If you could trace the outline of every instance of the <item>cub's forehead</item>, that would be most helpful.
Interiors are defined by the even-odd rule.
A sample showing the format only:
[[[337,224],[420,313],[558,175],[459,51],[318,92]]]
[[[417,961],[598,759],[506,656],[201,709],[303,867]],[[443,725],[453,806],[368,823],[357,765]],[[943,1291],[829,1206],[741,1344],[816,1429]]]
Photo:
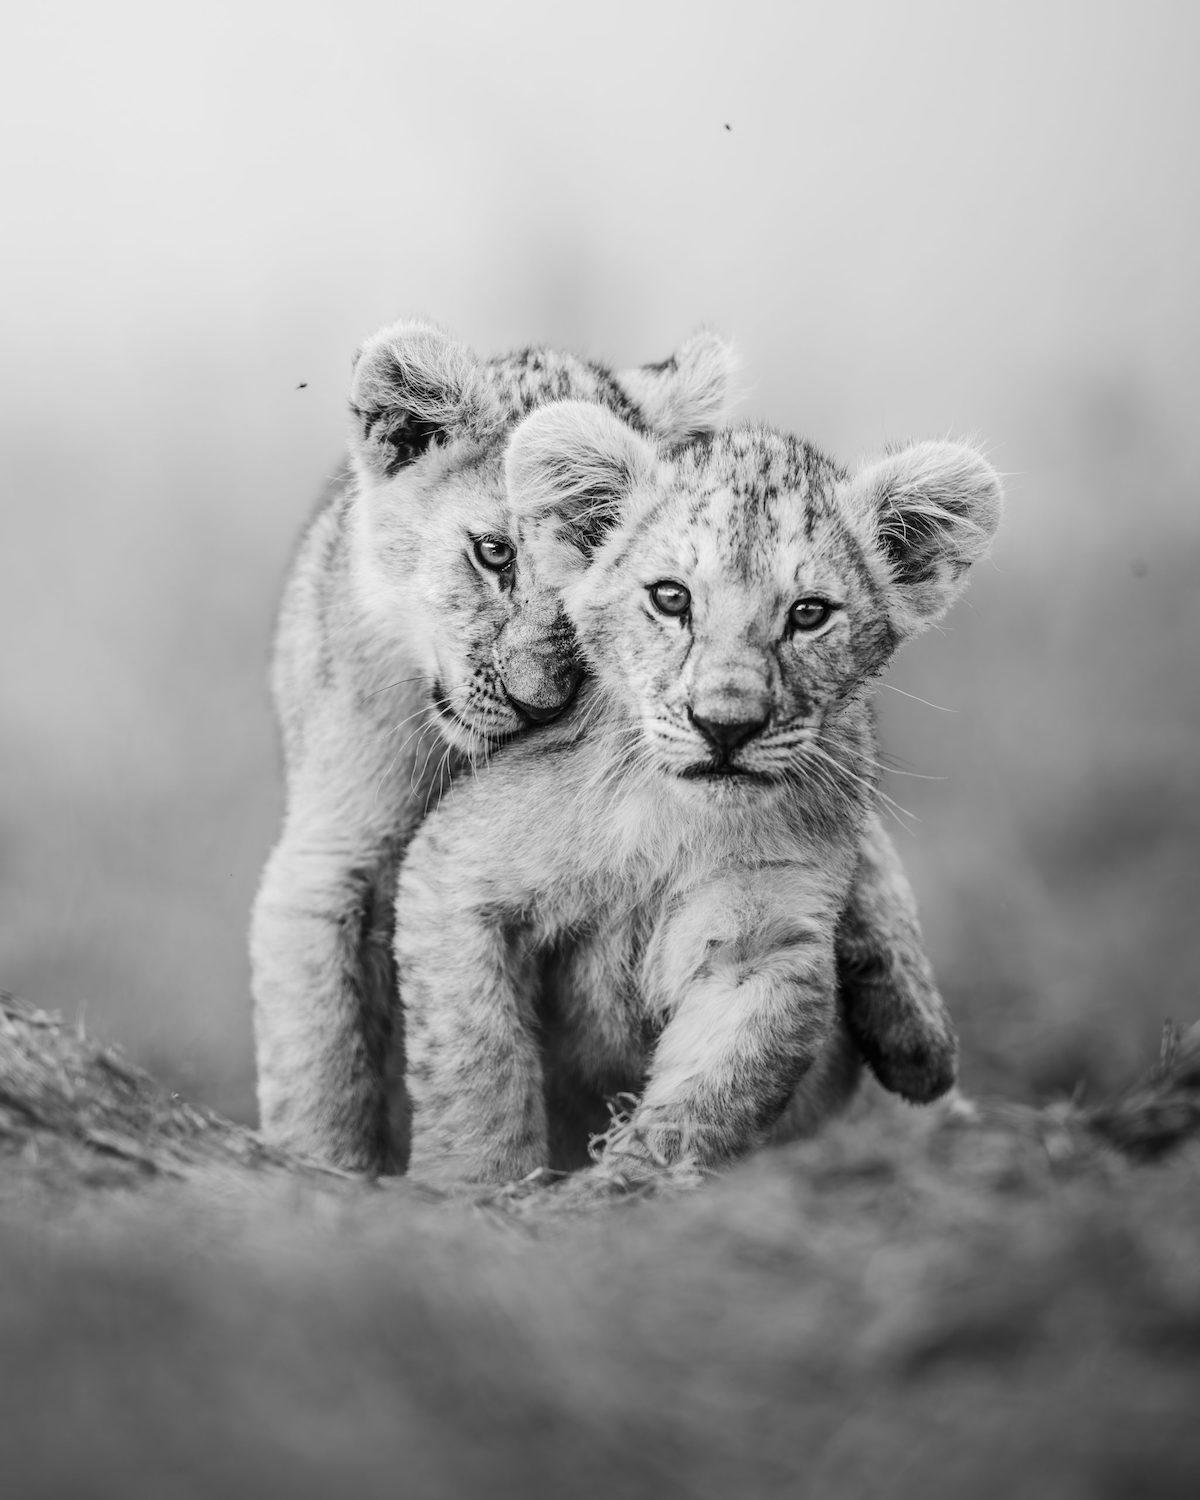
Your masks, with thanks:
[[[625,393],[611,371],[597,363],[583,360],[566,352],[538,347],[491,359],[482,365],[482,374],[511,426],[537,408],[552,402],[571,400],[595,402],[606,407],[639,430],[645,429],[640,411]]]
[[[498,405],[500,420],[490,440],[482,445],[450,445],[429,463],[427,485],[435,493],[443,517],[475,530],[494,529],[516,535],[521,521],[519,509],[508,494],[505,473],[505,456],[514,428],[535,409],[562,400],[590,401],[608,408],[641,432],[646,428],[640,412],[625,393],[611,372],[602,366],[560,351],[544,348],[529,348],[483,362],[480,371]]]
[[[815,509],[829,508],[838,484],[846,478],[845,471],[810,444],[793,435],[762,426],[740,426],[679,449],[674,456],[674,487],[697,496],[728,491],[738,502],[748,517],[769,512],[782,496],[788,501],[782,508],[784,514],[811,501]]]
[[[844,530],[837,520],[837,492],[846,472],[803,440],[762,427],[734,428],[676,452],[669,488],[647,529],[647,540],[678,555],[679,564],[756,576],[839,560],[844,544]]]
[[[515,534],[516,519],[505,481],[503,443],[494,443],[482,449],[446,449],[431,458],[422,477],[422,512],[429,517],[436,515],[438,531],[450,535],[464,531],[474,534],[492,531]]]

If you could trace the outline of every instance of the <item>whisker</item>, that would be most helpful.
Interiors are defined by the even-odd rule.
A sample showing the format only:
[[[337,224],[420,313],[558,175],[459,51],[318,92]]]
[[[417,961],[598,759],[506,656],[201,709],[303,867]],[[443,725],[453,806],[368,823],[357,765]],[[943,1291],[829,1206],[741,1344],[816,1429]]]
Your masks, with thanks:
[[[838,799],[844,808],[848,810],[852,805],[854,800],[845,786],[841,785],[821,759],[815,759],[808,768],[818,786],[822,792]]]
[[[884,755],[882,751],[880,756],[873,756],[863,750],[847,747],[849,753],[853,754],[861,764],[868,765],[883,773],[904,776],[914,779],[939,782],[947,780],[947,776],[916,772],[897,764],[894,757]]]
[[[364,701],[369,700],[389,690],[411,683],[421,681],[426,682],[432,685],[433,679],[429,673],[421,673],[415,675],[395,680],[380,687],[364,695]]]
[[[868,762],[884,773],[932,782],[943,782],[950,779],[944,775],[921,773],[902,768],[888,761],[873,760]]]
[[[396,753],[397,757],[401,755],[410,743],[415,739],[419,742],[419,737],[427,730],[431,729],[436,730],[438,726],[431,720],[426,719],[415,729],[410,733],[400,746]],[[418,716],[414,715],[410,719]]]
[[[809,748],[811,752],[824,759],[834,771],[852,780],[860,786],[871,793],[895,816],[902,827],[911,832],[903,822],[904,817],[916,823],[920,821],[916,815],[903,807],[886,793],[873,781],[859,775],[843,762],[838,760],[827,748],[814,742]]]
[[[440,785],[442,777],[445,772],[452,753],[452,748],[448,745],[439,761],[435,772],[428,787],[422,816],[428,816],[430,809],[430,801],[436,787],[438,791],[438,798],[439,802],[452,781],[452,771],[448,777],[448,784],[444,789]]]
[[[408,744],[415,738],[420,744],[420,737],[430,729],[436,729],[435,725],[425,722],[412,732],[398,748],[377,782],[373,803],[377,804],[383,784],[390,776]]]
[[[882,773],[929,781],[940,782],[949,779],[943,775],[935,775],[913,771],[894,763],[891,757],[883,759],[870,755],[867,751],[850,747],[845,747],[848,753],[853,754],[861,764],[870,766]]]
[[[419,771],[414,770],[414,774],[410,779],[410,791],[416,794],[418,780],[423,780],[432,755],[438,743],[437,735],[427,750]],[[437,725],[431,725],[435,730]],[[414,766],[416,757],[414,752]]]
[[[399,733],[404,727],[415,719],[422,717],[428,712],[429,704],[422,704],[419,708],[389,728],[386,733],[385,738],[389,738]]]
[[[918,703],[944,713],[956,714],[958,710],[935,703],[898,687],[891,683],[884,682],[879,685],[885,688]]]

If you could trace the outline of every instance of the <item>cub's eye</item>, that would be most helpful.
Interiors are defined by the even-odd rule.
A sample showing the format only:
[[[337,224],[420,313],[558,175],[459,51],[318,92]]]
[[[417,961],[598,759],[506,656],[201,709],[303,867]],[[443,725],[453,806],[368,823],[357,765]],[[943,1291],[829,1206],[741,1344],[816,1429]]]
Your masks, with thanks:
[[[657,610],[664,615],[675,617],[683,616],[690,608],[691,598],[689,590],[683,585],[673,581],[665,580],[650,586],[648,590],[652,602]]]
[[[794,629],[801,632],[812,632],[822,627],[830,618],[834,611],[835,606],[829,602],[818,597],[806,597],[795,602],[789,612],[789,621]]]
[[[516,555],[516,548],[504,538],[495,536],[484,536],[475,540],[474,547],[475,556],[482,565],[490,570],[500,572],[510,566]]]

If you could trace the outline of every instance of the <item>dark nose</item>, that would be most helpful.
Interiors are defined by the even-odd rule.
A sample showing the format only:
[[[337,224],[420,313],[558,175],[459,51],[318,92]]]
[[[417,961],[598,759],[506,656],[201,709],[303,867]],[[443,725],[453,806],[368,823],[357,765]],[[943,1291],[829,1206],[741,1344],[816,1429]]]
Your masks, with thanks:
[[[506,692],[510,702],[522,716],[532,723],[542,723],[550,721],[562,713],[574,698],[583,676],[582,669],[572,668],[557,680],[552,691],[548,685],[544,695],[554,701],[535,704],[517,697],[511,692]]]
[[[704,718],[689,711],[690,720],[724,760],[729,759],[735,750],[759,733],[766,726],[767,718],[731,721]]]

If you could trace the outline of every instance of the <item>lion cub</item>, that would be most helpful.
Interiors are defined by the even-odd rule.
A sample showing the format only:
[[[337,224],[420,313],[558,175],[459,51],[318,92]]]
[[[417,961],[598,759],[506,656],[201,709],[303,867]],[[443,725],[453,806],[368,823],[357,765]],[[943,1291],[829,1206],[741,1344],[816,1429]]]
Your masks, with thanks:
[[[518,1178],[548,1163],[546,1057],[561,1092],[564,1074],[587,1090],[640,1095],[627,1124],[610,1133],[604,1156],[631,1153],[645,1164],[716,1163],[759,1141],[786,1109],[809,1121],[837,1105],[854,1086],[857,1056],[836,996],[836,937],[875,810],[875,735],[868,688],[899,644],[943,614],[995,532],[1002,498],[997,474],[972,448],[946,443],[918,443],[850,475],[794,437],[745,426],[666,454],[608,411],[570,401],[535,412],[516,430],[507,453],[507,486],[543,578],[556,577],[589,672],[573,714],[506,748],[481,778],[460,783],[416,835],[400,873],[396,938],[413,1114],[412,1164],[486,1182]],[[544,973],[556,974],[549,1016]]]

